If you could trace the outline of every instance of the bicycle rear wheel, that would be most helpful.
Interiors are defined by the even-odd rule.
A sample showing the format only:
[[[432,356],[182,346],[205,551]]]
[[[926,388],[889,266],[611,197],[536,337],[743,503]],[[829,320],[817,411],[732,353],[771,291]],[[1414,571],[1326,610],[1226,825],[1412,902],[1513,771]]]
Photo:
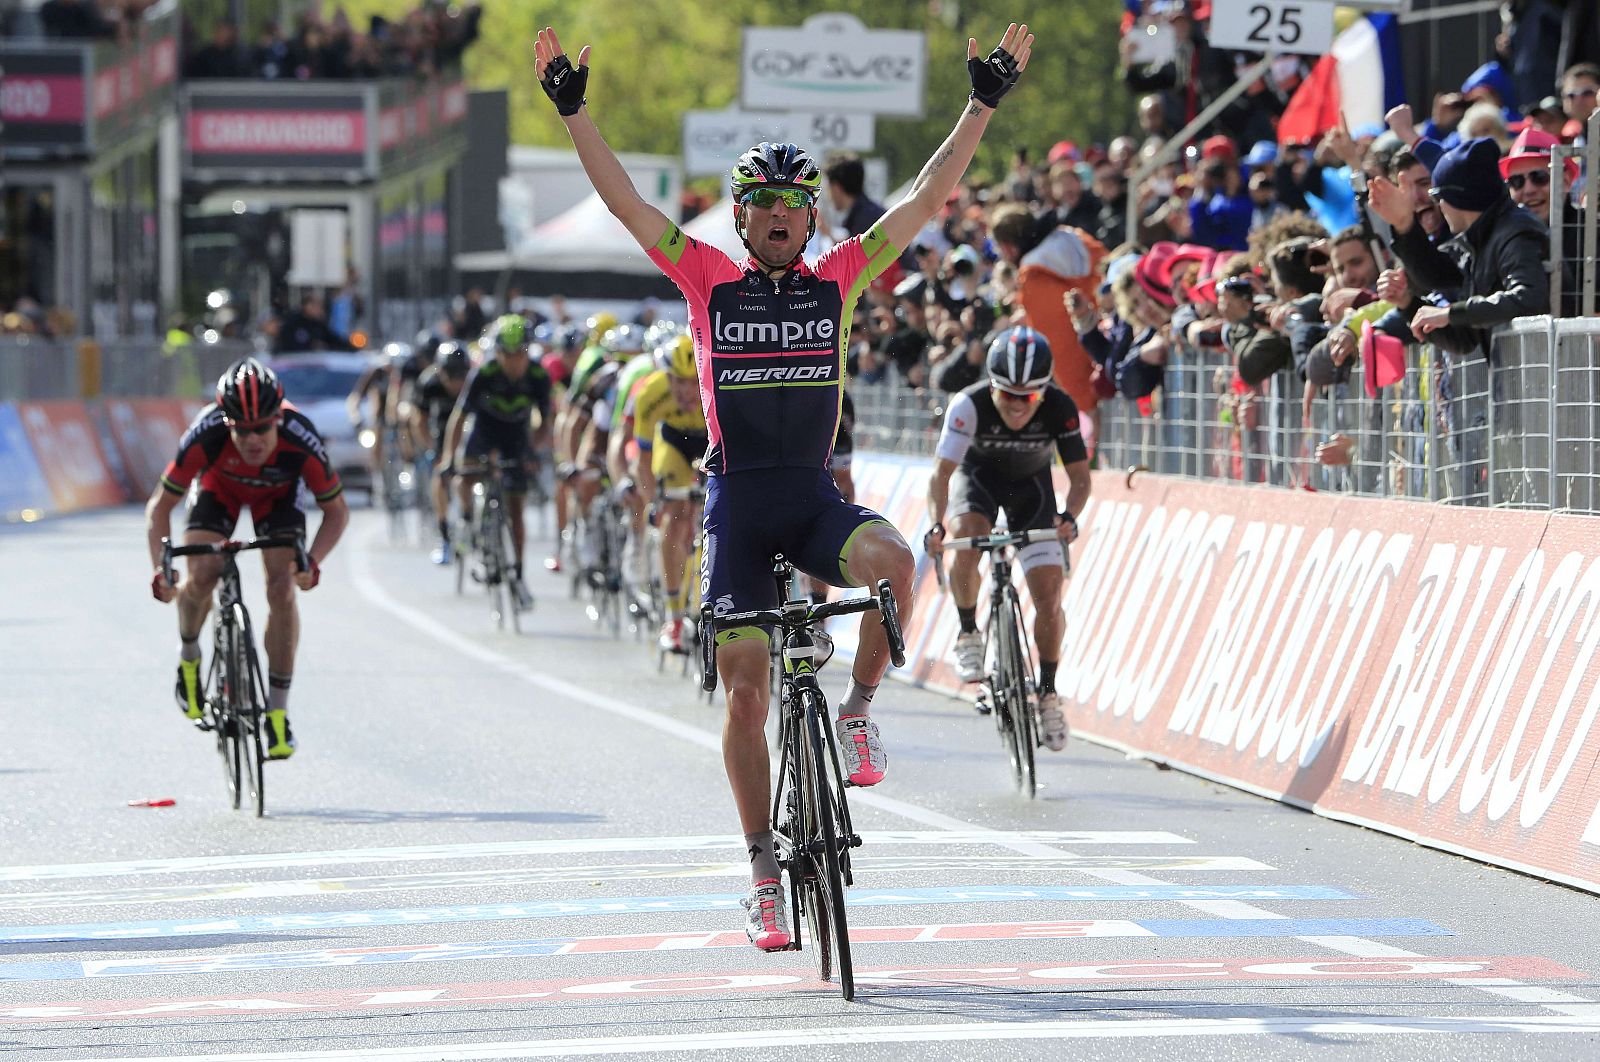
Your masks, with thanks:
[[[837,969],[842,997],[848,1001],[854,998],[853,971],[844,896],[845,887],[841,853],[842,843],[830,759],[824,732],[825,707],[811,690],[800,690],[801,715],[805,722],[805,782],[814,828],[810,833],[812,847],[821,850],[814,854],[814,889],[808,909],[808,919],[819,954],[819,970],[827,980],[825,952],[830,950]]]

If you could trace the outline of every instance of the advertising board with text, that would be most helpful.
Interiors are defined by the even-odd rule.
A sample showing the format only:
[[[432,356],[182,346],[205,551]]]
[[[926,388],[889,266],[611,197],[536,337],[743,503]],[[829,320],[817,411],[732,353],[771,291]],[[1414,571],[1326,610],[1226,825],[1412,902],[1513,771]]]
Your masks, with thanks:
[[[810,17],[801,27],[745,27],[742,40],[740,105],[747,109],[832,113],[841,111],[911,117],[923,116],[926,69],[926,40],[922,31],[872,30],[851,15],[825,14]]]

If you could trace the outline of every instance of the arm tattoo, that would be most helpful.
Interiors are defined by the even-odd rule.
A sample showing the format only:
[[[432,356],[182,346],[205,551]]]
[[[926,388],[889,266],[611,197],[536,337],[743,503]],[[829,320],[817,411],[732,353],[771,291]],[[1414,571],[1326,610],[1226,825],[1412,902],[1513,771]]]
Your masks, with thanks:
[[[983,110],[976,101],[971,101],[965,113],[969,116],[979,116]]]
[[[925,186],[953,155],[953,148],[947,146],[938,154],[930,160],[919,175],[913,190],[913,194]]]

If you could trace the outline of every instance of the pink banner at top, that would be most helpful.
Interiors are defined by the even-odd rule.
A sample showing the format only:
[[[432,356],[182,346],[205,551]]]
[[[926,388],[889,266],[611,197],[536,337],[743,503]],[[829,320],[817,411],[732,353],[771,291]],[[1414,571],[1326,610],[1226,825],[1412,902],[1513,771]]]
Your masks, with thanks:
[[[0,119],[7,123],[64,123],[81,122],[85,115],[85,94],[83,78],[75,76],[8,74],[0,82]]]
[[[242,154],[352,154],[364,151],[366,144],[365,116],[357,111],[241,110],[215,110],[195,112],[189,115],[188,131],[191,150],[197,153]]]

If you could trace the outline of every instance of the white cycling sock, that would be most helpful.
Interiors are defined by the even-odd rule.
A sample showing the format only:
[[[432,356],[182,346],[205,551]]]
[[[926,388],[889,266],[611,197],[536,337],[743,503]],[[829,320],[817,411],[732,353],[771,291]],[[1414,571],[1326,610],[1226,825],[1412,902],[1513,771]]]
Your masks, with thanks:
[[[842,718],[848,716],[868,716],[873,698],[879,685],[865,685],[852,678],[838,708],[838,716]]]

